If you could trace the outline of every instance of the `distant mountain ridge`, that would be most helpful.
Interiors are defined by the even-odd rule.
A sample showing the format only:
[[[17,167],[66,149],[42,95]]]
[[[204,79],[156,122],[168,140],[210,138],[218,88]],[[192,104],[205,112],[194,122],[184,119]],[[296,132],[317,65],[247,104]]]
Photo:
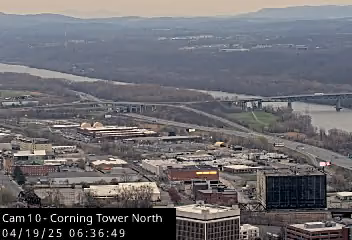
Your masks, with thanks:
[[[352,17],[352,5],[324,5],[322,6],[299,6],[283,8],[265,8],[260,10],[256,12],[247,13],[238,15],[235,17],[242,18],[253,18],[276,19],[299,19],[316,20],[320,19],[343,18],[347,18]]]
[[[322,6],[299,6],[283,8],[265,8],[255,12],[229,16],[222,16],[223,19],[242,19],[273,20],[312,20],[327,19],[348,18],[352,18],[352,5],[324,5]],[[215,16],[173,17],[169,16],[161,17],[151,17],[129,16],[121,16],[101,18],[94,17],[90,18],[83,18],[51,13],[29,14],[9,14],[0,12],[0,22],[13,23],[24,23],[29,24],[33,23],[58,22],[92,22],[90,21],[98,22],[117,21],[121,20],[125,21],[134,20],[147,20],[145,19],[165,21],[181,20],[217,19],[221,16]]]

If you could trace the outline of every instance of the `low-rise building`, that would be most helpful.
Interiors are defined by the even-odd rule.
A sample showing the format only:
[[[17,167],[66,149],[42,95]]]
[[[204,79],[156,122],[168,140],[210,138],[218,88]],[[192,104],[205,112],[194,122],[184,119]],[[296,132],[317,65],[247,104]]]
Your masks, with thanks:
[[[336,196],[339,200],[344,201],[351,201],[352,199],[352,192],[340,192],[336,193]]]
[[[224,171],[232,173],[253,173],[257,171],[261,167],[253,167],[245,165],[227,165],[229,166],[224,166],[223,169]]]
[[[193,204],[184,206],[176,207],[176,239],[199,240],[216,240],[220,239],[225,240],[236,240],[240,239],[240,211],[237,206],[232,207],[228,207],[203,204]]]
[[[344,225],[333,222],[310,222],[302,224],[295,224],[289,225],[286,229],[286,239],[289,240],[304,239],[302,240],[321,239],[325,239],[348,240],[348,229],[344,227]]]
[[[19,141],[20,149],[22,151],[29,151],[33,152],[37,150],[44,150],[48,153],[51,153],[52,151],[52,145],[49,141],[48,139],[42,138],[18,138],[17,141]]]
[[[161,159],[159,160],[142,160],[142,168],[154,174],[159,176],[163,174],[163,172],[169,168],[175,167],[177,168],[181,166],[192,166],[196,163],[192,162],[183,162],[181,163],[175,159]]]
[[[176,159],[183,162],[190,161],[196,162],[203,161],[211,161],[215,159],[215,157],[211,155],[207,154],[190,154],[188,155],[181,155],[176,157]]]
[[[225,206],[231,206],[238,203],[237,192],[233,189],[227,189],[219,187],[214,189],[210,189],[198,190],[198,192],[196,195],[196,200],[200,200],[204,201],[205,204],[217,204]]]
[[[138,190],[138,188],[150,188],[152,192],[152,195],[151,200],[154,201],[160,201],[161,197],[161,193],[158,187],[155,182],[137,182],[135,183],[120,183],[117,185],[92,185],[88,188],[84,189],[85,192],[90,193],[92,197],[103,199],[114,198],[122,193],[126,190],[128,191],[134,189]]]
[[[127,167],[128,165],[129,164],[125,161],[117,158],[110,158],[107,160],[99,160],[91,162],[92,167],[99,170],[110,170],[115,167]]]
[[[43,163],[44,160],[47,159],[51,158],[52,156],[47,154],[46,150],[36,150],[32,151],[28,150],[22,150],[13,154],[15,161],[26,161],[30,162]]]
[[[46,176],[50,173],[59,171],[59,169],[57,166],[49,165],[15,165],[13,166],[12,166],[10,171],[11,173],[13,172],[15,167],[19,166],[21,170],[25,176]]]
[[[54,153],[62,153],[71,152],[75,152],[77,151],[77,147],[75,146],[52,146],[52,149]]]
[[[195,165],[193,166],[185,166],[178,168],[171,168],[167,169],[167,174],[170,181],[182,181],[189,182],[193,179],[212,180],[219,180],[219,173],[218,168],[206,165]]]
[[[52,159],[48,160],[44,160],[44,165],[57,165],[55,166],[66,165],[67,163],[67,159]]]
[[[68,207],[72,207],[76,205],[81,205],[85,203],[86,201],[85,195],[83,190],[81,186],[78,186],[74,188],[70,187],[72,186],[66,187],[61,187],[57,188],[51,187],[39,187],[37,185],[34,191],[42,200],[42,204],[46,204],[50,205],[53,204],[57,205],[58,204],[63,205]]]
[[[81,134],[97,139],[106,139],[110,140],[119,139],[124,139],[138,137],[157,136],[158,134],[156,132],[141,128],[136,127],[116,126],[104,126],[100,123],[93,123],[93,127],[88,123],[83,123],[79,129],[78,130]]]
[[[243,240],[255,240],[260,237],[259,232],[259,228],[255,226],[248,224],[242,224],[240,228],[240,239]]]

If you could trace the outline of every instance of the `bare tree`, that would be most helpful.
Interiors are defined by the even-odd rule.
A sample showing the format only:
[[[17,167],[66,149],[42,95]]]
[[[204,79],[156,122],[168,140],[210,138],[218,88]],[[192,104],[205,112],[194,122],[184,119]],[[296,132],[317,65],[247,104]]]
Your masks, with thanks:
[[[121,188],[117,191],[115,195],[110,198],[104,199],[98,199],[93,193],[89,192],[86,193],[87,207],[100,207],[107,206],[121,208],[152,208],[152,195],[153,191],[150,186],[140,186],[138,187],[125,187]]]

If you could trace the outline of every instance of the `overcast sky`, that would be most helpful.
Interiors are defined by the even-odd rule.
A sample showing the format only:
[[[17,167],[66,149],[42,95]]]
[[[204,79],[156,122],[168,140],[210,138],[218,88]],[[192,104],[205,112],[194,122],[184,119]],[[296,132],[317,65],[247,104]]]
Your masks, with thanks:
[[[0,12],[13,13],[62,13],[79,16],[90,16],[99,17],[116,15],[121,16],[182,16],[220,15],[229,15],[239,13],[254,11],[262,8],[275,7],[281,7],[303,5],[347,4],[352,4],[352,0],[0,0]]]

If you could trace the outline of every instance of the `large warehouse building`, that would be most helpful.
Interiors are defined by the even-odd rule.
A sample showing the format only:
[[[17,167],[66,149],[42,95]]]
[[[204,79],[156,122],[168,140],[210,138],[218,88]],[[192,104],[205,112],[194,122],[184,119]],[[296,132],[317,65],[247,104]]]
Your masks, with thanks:
[[[137,137],[148,137],[155,136],[159,135],[156,132],[136,127],[114,126],[103,126],[101,123],[97,122],[92,125],[88,123],[83,123],[79,129],[78,128],[78,132],[89,137],[97,139],[108,139],[112,140],[117,139],[121,139]]]
[[[307,167],[299,169],[288,169],[266,170],[258,171],[257,178],[257,190],[258,198],[267,210],[276,209],[319,209],[327,207],[327,199],[326,201],[327,189],[326,174],[310,167]]]
[[[155,182],[136,182],[134,183],[120,183],[117,185],[91,185],[90,188],[85,188],[84,191],[90,193],[93,197],[98,198],[106,199],[113,198],[121,194],[125,194],[123,190],[131,191],[138,190],[138,188],[142,188],[146,187],[151,189],[152,193],[151,200],[154,201],[160,201],[161,197],[161,193],[158,187]]]

